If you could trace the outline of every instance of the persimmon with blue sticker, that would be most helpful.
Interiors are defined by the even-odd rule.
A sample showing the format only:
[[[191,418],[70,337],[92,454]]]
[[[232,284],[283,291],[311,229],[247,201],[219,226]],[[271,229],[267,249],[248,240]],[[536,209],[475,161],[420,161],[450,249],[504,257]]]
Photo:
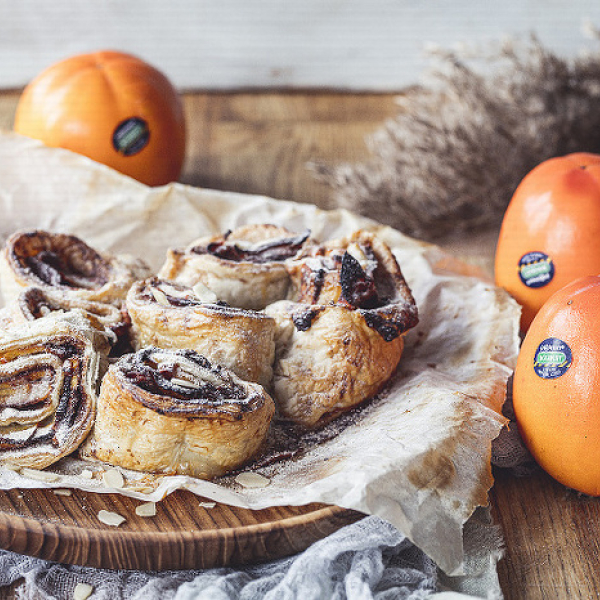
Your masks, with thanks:
[[[513,378],[513,404],[518,427],[524,442],[539,465],[558,481],[568,487],[592,496],[600,496],[600,276],[590,276],[575,280],[551,296],[535,316],[523,340]]]
[[[495,277],[497,285],[507,290],[522,307],[521,328],[524,333],[539,309],[552,294],[573,280],[583,276],[600,274],[600,155],[588,153],[575,153],[564,156],[552,158],[537,165],[519,184],[505,212],[497,244],[495,258]]]
[[[161,185],[177,180],[183,167],[186,139],[185,118],[182,100],[173,85],[163,73],[143,60],[130,54],[114,51],[99,51],[71,57],[51,65],[31,81],[22,92],[17,106],[13,128],[17,133],[40,140],[49,146],[65,148],[107,165],[148,185]]]

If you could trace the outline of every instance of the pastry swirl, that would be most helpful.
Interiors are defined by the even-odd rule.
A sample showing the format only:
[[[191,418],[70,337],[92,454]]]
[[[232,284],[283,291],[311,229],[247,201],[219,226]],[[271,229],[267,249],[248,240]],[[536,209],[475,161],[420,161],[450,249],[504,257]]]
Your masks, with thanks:
[[[0,310],[0,326],[5,329],[17,327],[55,313],[63,313],[75,310],[83,313],[92,325],[102,332],[106,333],[108,340],[113,347],[124,348],[129,344],[130,320],[126,312],[111,304],[84,299],[67,294],[57,289],[45,289],[38,287],[24,288],[15,301]]]
[[[309,248],[287,264],[294,287],[296,302],[318,306],[337,305],[358,311],[367,325],[377,331],[386,341],[390,341],[407,331],[418,323],[418,312],[416,304],[392,251],[372,233],[360,230],[348,237]]]
[[[107,347],[105,338],[73,314],[68,319],[45,317],[13,331],[13,338],[0,343],[0,461],[16,465],[43,469],[74,451],[84,440],[91,428],[94,419],[97,385],[105,365]]]
[[[168,250],[166,262],[157,274],[161,278],[171,280],[192,287],[200,282],[216,294],[217,298],[232,306],[255,310],[264,309],[268,304],[287,297],[290,282],[284,262],[296,255],[304,246],[310,245],[309,232],[299,235],[281,227],[266,224],[244,226],[219,236],[197,239],[184,250]]]
[[[149,276],[148,268],[142,261],[123,256],[102,255],[76,236],[38,230],[18,232],[10,236],[6,242],[0,261],[0,281],[5,304],[15,299],[23,288],[33,286],[45,289],[57,289],[85,300],[98,301],[117,304],[121,303],[133,281]]]
[[[110,367],[102,382],[95,424],[83,455],[134,470],[187,475],[203,478],[215,477],[241,465],[256,453],[266,437],[275,408],[273,401],[260,385],[244,381],[225,368],[211,364],[206,358],[192,350],[166,350],[150,347],[122,357]]]
[[[272,389],[281,416],[307,427],[316,427],[375,395],[393,374],[400,360],[404,347],[403,334],[418,323],[418,311],[410,290],[390,249],[370,232],[359,231],[349,237],[306,249],[287,264],[297,301],[281,301],[268,306],[265,312],[277,320],[276,351]]]
[[[194,288],[154,278],[134,283],[127,296],[126,308],[132,323],[133,342],[137,350],[152,345],[160,348],[193,349],[214,362],[230,369],[241,378],[267,386],[271,379],[275,348],[275,321],[262,313],[231,307],[215,301],[215,297],[199,284]]]

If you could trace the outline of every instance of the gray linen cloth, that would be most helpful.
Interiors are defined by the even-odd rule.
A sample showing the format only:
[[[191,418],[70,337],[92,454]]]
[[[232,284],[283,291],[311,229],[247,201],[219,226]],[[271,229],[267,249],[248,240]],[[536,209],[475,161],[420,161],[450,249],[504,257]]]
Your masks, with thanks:
[[[375,516],[367,518],[344,528],[316,543],[300,554],[270,563],[238,569],[224,568],[201,571],[174,571],[158,573],[101,570],[53,563],[4,551],[0,553],[0,585],[9,585],[24,576],[24,582],[17,590],[17,599],[54,599],[72,598],[77,583],[89,583],[94,589],[91,599],[98,600],[137,599],[141,600],[168,599],[187,600],[314,599],[403,599],[418,600],[429,597],[438,587],[436,565],[391,526]]]
[[[297,555],[270,563],[242,568],[223,568],[200,571],[173,571],[157,573],[129,571],[112,571],[53,563],[0,550],[0,587],[22,580],[16,591],[16,598],[23,600],[72,599],[76,584],[87,583],[93,587],[92,600],[326,600],[420,600],[434,596],[448,600],[470,598],[501,598],[496,576],[495,561],[490,561],[489,548],[498,544],[498,529],[476,523],[470,536],[469,560],[467,566],[472,574],[463,578],[448,578],[442,575],[431,560],[387,522],[377,517],[369,516],[336,532]]]

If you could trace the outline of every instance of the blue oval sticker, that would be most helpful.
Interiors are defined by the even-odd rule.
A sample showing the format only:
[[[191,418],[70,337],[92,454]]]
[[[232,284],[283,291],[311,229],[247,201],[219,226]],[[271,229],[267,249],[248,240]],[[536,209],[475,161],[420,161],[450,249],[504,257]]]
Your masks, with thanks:
[[[535,353],[534,360],[534,370],[537,375],[544,379],[553,379],[561,376],[567,371],[571,364],[572,358],[571,348],[563,341],[557,338],[552,337],[544,340],[538,347]]]
[[[521,280],[527,287],[534,288],[542,287],[548,284],[554,276],[555,271],[553,261],[548,255],[543,252],[537,251],[533,251],[527,253],[521,257],[518,267],[519,276]]]

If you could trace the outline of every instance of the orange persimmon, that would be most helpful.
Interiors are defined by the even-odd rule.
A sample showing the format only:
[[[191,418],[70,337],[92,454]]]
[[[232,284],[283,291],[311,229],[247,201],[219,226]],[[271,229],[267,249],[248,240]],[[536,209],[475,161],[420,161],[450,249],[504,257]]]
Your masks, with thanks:
[[[49,146],[65,148],[107,165],[148,185],[161,185],[176,180],[180,175],[185,155],[186,133],[182,100],[168,78],[154,67],[137,57],[117,51],[101,51],[74,56],[54,64],[35,77],[25,88],[19,100],[13,128],[17,133],[40,140]]]
[[[600,367],[600,276],[590,276],[575,280],[551,296],[536,315],[528,330],[519,353],[513,381],[513,405],[518,426],[525,443],[538,463],[553,477],[564,485],[589,495],[600,496]]]
[[[539,309],[551,295],[565,285],[582,276],[600,274],[600,155],[585,153],[575,153],[550,159],[538,165],[519,184],[506,210],[497,243],[495,261],[495,276],[497,285],[507,290],[522,307],[521,330],[525,332]]]

